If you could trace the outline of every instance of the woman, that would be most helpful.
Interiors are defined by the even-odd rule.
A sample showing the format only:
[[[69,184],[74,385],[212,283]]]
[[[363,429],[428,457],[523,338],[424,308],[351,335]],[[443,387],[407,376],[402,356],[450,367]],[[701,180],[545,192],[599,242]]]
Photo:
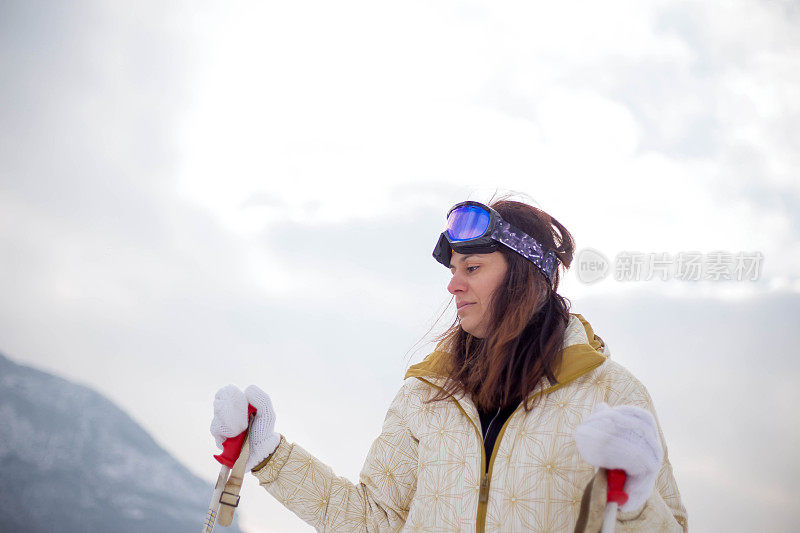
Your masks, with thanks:
[[[574,250],[573,238],[560,223],[542,211],[523,203],[500,199],[488,206],[475,202],[460,202],[448,212],[448,226],[439,239],[433,256],[453,273],[447,290],[455,297],[458,319],[440,338],[436,350],[407,371],[404,383],[389,407],[381,433],[371,446],[357,485],[339,476],[299,446],[274,431],[274,414],[269,397],[253,385],[244,394],[231,385],[217,393],[212,431],[218,444],[246,428],[245,410],[248,401],[259,410],[251,428],[251,455],[247,466],[266,490],[300,517],[321,531],[570,531],[586,526],[589,500],[594,508],[602,490],[589,491],[603,461],[586,462],[582,456],[585,447],[594,446],[601,454],[626,449],[621,466],[633,473],[625,487],[631,497],[618,514],[616,531],[687,531],[686,517],[651,400],[644,386],[610,357],[609,348],[581,315],[569,313],[568,301],[557,293],[560,265],[569,268]],[[638,406],[653,414],[651,431],[634,434],[641,451],[625,447],[624,408],[611,406]],[[589,432],[579,454],[574,430],[591,416],[607,422],[617,415],[616,435]]]

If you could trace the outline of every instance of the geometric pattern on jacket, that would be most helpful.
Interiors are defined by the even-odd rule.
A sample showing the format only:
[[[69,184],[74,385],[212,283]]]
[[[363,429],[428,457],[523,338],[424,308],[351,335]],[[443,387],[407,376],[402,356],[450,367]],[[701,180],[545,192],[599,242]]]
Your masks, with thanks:
[[[687,532],[687,514],[680,497],[660,424],[648,391],[628,370],[610,359],[610,349],[580,314],[571,313],[563,347],[563,363],[556,373],[558,384],[551,387],[545,377],[532,393],[542,395],[537,406],[527,414],[520,404],[502,428],[490,458],[486,457],[477,409],[469,396],[463,393],[444,401],[424,404],[444,383],[443,353],[438,349],[408,370],[405,381],[388,408],[381,432],[369,450],[357,484],[335,474],[330,468],[297,444],[290,443],[282,434],[277,449],[252,471],[262,487],[294,513],[319,531],[498,532],[571,532],[575,527],[584,490],[596,471],[579,456],[572,432],[600,403],[634,405],[651,411],[656,421],[665,456],[653,492],[642,508],[618,515],[616,532],[636,531]]]

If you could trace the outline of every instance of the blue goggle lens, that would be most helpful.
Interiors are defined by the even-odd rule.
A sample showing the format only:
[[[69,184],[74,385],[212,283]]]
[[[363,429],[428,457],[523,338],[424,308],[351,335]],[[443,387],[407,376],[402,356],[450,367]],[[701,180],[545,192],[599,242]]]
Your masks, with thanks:
[[[456,209],[450,213],[447,223],[447,234],[452,241],[463,241],[473,239],[484,234],[488,228],[491,219],[488,211],[476,206],[464,206]]]

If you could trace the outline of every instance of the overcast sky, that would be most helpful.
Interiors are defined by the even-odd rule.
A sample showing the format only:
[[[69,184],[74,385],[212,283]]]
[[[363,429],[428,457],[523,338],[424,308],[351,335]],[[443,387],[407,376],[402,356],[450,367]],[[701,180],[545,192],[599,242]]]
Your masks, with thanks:
[[[800,303],[800,10],[796,2],[586,2],[546,5],[518,2],[73,2],[0,2],[0,353],[93,387],[123,407],[171,453],[212,485],[217,471],[209,426],[214,391],[227,383],[259,385],[273,397],[280,431],[354,481],[408,364],[422,359],[430,347],[423,339],[441,313],[438,330],[455,316],[446,287],[450,274],[430,257],[448,207],[464,199],[488,200],[494,192],[518,192],[565,224],[581,248],[595,249],[612,260],[618,253],[760,252],[764,258],[757,281],[616,281],[612,275],[594,284],[581,283],[573,268],[560,289],[609,344],[613,356],[643,381],[654,399],[691,525],[699,531],[790,531],[798,522],[800,425],[796,416]],[[249,479],[239,511],[250,533],[310,530]]]

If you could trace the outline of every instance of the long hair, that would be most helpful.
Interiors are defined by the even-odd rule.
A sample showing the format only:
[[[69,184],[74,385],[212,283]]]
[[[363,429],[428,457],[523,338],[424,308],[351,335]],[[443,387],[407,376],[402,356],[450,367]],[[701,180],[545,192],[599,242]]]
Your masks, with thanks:
[[[545,376],[551,385],[556,383],[555,370],[561,363],[561,355],[571,302],[556,292],[561,277],[557,268],[552,288],[543,273],[526,258],[502,245],[497,249],[507,260],[508,268],[504,279],[493,295],[487,311],[491,320],[486,338],[477,338],[462,329],[459,317],[438,339],[450,354],[448,379],[444,387],[429,402],[445,399],[460,388],[470,393],[477,406],[483,410],[491,410],[519,403],[529,395]],[[571,265],[575,246],[571,235],[562,224],[542,210],[527,204],[503,198],[490,204],[505,220],[534,238],[557,255],[560,265],[566,270]],[[535,402],[526,402],[525,410],[530,411]]]

